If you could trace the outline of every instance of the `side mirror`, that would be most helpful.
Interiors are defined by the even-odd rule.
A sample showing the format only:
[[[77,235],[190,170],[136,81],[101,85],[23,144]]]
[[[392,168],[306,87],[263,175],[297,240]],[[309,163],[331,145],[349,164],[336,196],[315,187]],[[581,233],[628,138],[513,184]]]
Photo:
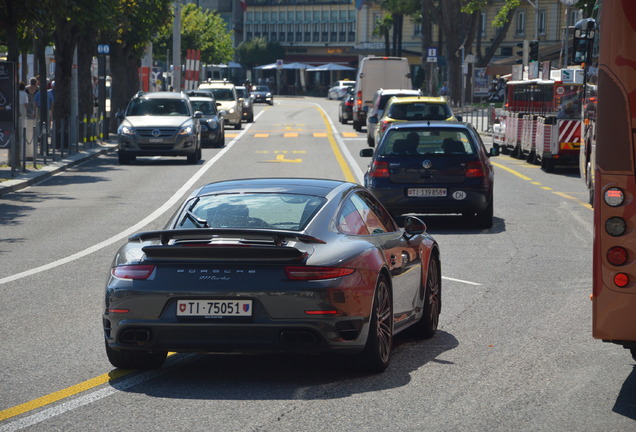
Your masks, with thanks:
[[[463,116],[459,115],[455,115],[455,116],[459,122],[462,122],[463,120]]]
[[[378,123],[378,119],[377,115],[373,115],[367,118],[368,122],[372,124],[376,124]]]
[[[199,118],[203,118],[203,113],[200,111],[195,111],[194,116],[194,118],[201,119]]]
[[[115,115],[117,119],[121,121],[122,120],[126,117],[124,116],[123,112],[119,111]]]
[[[500,155],[500,151],[499,146],[494,146],[490,149],[489,154],[489,156],[498,156]]]
[[[359,155],[362,157],[372,157],[374,152],[373,148],[365,148],[361,150],[360,149]]]
[[[425,223],[420,219],[416,217],[412,216],[406,216],[404,220],[404,230],[407,235],[412,236],[424,233],[427,228]]]
[[[218,116],[221,117],[225,117],[227,115],[227,111],[225,110],[221,110],[218,112]]]

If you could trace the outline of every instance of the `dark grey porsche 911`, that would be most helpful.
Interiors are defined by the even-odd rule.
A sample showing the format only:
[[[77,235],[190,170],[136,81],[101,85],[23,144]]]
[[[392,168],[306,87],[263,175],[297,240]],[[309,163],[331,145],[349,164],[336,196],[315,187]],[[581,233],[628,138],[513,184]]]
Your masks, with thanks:
[[[331,180],[289,178],[225,180],[206,185],[187,198],[163,230],[136,234],[117,252],[106,289],[103,320],[107,355],[113,365],[122,368],[145,369],[161,367],[168,352],[239,353],[264,352],[322,353],[331,352],[355,355],[357,368],[380,373],[389,365],[393,335],[411,326],[423,338],[431,337],[436,332],[441,306],[440,246],[425,231],[425,223],[414,217],[407,217],[402,230],[368,190],[357,184]]]

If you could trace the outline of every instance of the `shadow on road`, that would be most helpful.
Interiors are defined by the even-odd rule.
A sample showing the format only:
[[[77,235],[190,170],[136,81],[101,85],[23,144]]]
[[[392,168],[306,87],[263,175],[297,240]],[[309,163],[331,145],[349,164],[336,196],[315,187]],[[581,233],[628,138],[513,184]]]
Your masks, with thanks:
[[[342,357],[330,356],[277,355],[197,355],[177,368],[150,380],[123,390],[128,392],[146,394],[153,397],[172,399],[231,400],[289,400],[338,399],[361,393],[373,392],[407,385],[411,380],[411,373],[437,358],[441,354],[458,346],[458,341],[449,333],[439,331],[432,339],[422,341],[405,334],[396,336],[391,365],[384,373],[371,375],[358,372],[347,366]],[[116,381],[110,385],[119,388]],[[446,362],[438,362],[445,366],[450,364]]]

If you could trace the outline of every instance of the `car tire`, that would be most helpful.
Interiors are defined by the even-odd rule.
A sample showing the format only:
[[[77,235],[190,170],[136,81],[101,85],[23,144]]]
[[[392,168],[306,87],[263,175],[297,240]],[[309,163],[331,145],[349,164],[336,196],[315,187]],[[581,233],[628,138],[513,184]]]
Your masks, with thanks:
[[[242,128],[242,121],[239,121],[238,123],[234,125],[234,129],[237,130],[241,130]]]
[[[389,366],[392,345],[393,333],[393,308],[391,292],[388,281],[385,276],[380,276],[376,286],[373,305],[370,319],[368,336],[364,350],[358,356],[358,367],[366,372],[375,373],[381,373]]]
[[[541,163],[541,169],[545,171],[546,173],[550,173],[554,172],[555,164],[553,159],[549,158],[542,158]]]
[[[131,157],[124,152],[120,150],[118,152],[118,163],[121,165],[126,165],[130,163],[131,161]]]
[[[491,198],[486,208],[482,211],[477,213],[474,217],[475,223],[477,227],[483,229],[487,229],[492,228],[493,223],[494,211],[494,200],[495,199]]]
[[[224,132],[218,139],[216,143],[215,142],[215,147],[220,148],[224,147],[225,145],[225,137]]]
[[[439,322],[439,317],[441,310],[441,280],[440,263],[436,256],[431,256],[426,274],[426,281],[423,287],[424,294],[423,303],[423,313],[421,318],[417,323],[412,326],[414,333],[419,337],[426,339],[430,338],[436,333]]]
[[[273,99],[270,103],[269,101],[269,105],[272,106],[273,106],[274,102]]]
[[[151,352],[132,350],[114,350],[105,342],[107,356],[111,364],[115,367],[122,369],[138,369],[147,370],[160,368],[164,363],[167,356],[167,352]]]
[[[375,146],[375,142],[373,138],[372,137],[368,135],[367,138],[367,143],[369,147],[373,147]]]
[[[196,164],[201,159],[202,155],[201,147],[192,154],[187,156],[187,162],[190,164]]]
[[[252,113],[248,118],[247,122],[249,123],[253,123],[254,121],[254,116]]]

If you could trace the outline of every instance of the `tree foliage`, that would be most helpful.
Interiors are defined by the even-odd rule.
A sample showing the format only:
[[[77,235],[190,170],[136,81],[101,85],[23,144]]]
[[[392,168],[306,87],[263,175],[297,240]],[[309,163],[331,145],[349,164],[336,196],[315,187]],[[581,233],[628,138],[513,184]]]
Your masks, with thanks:
[[[237,48],[236,54],[238,62],[245,68],[249,70],[254,68],[255,66],[272,63],[279,59],[283,58],[285,53],[284,49],[280,43],[276,42],[270,42],[261,36],[241,43]]]
[[[196,49],[201,51],[201,62],[214,64],[227,63],[233,59],[234,55],[232,40],[232,33],[227,30],[227,25],[218,13],[204,10],[192,3],[183,6],[181,10],[181,56],[185,57],[187,49]],[[172,20],[167,25],[162,27],[153,41],[153,57],[160,60],[171,60],[166,58],[168,50],[172,48],[173,40]]]

